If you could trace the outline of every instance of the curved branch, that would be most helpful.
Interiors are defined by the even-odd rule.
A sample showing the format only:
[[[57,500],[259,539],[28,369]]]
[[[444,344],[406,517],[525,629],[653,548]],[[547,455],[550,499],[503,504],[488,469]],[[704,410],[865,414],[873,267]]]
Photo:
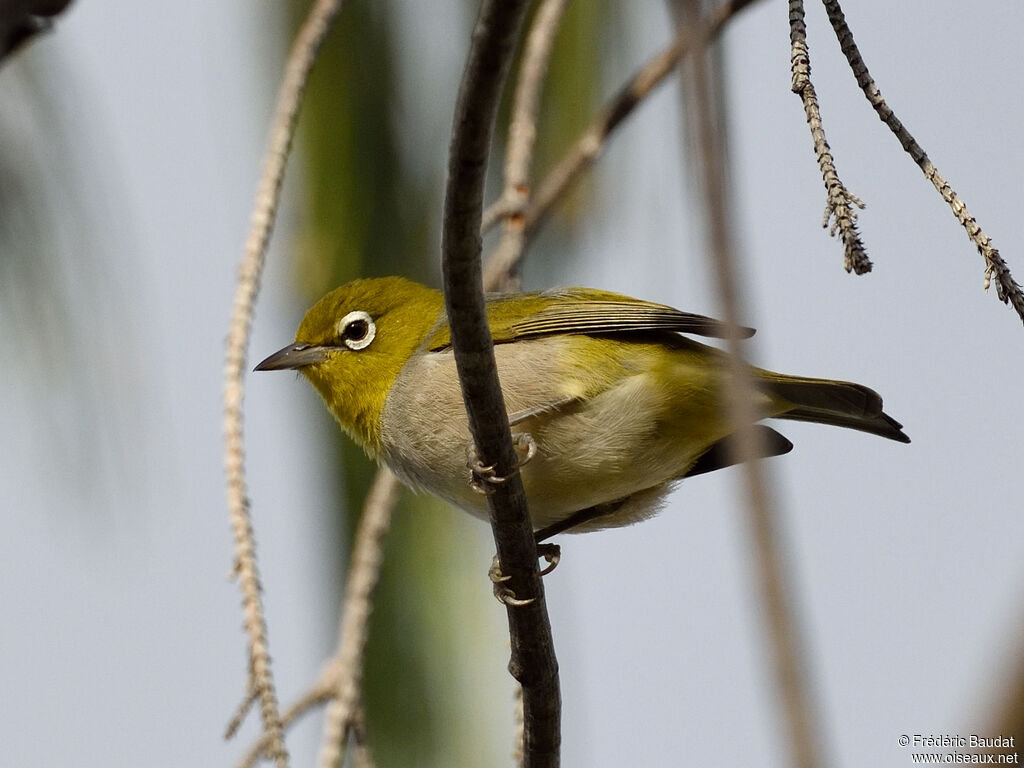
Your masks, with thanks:
[[[494,491],[488,498],[492,528],[501,570],[520,605],[506,604],[512,648],[509,670],[523,688],[525,728],[523,749],[525,766],[557,766],[560,746],[560,696],[557,666],[542,584],[538,575],[536,546],[499,383],[492,342],[486,318],[480,260],[483,183],[500,92],[527,5],[526,0],[483,0],[473,35],[455,110],[443,220],[442,255],[446,305],[457,366],[472,435],[480,459],[509,481],[492,486]]]
[[[322,768],[332,768],[340,764],[348,737],[358,719],[363,675],[363,664],[374,594],[379,581],[385,539],[388,533],[399,484],[397,478],[383,466],[377,473],[366,500],[356,535],[339,621],[338,646],[332,661],[333,695],[327,708],[321,745],[320,762]]]
[[[530,203],[522,213],[523,249],[547,220],[554,208],[565,196],[574,183],[595,163],[611,135],[674,69],[678,62],[689,53],[693,42],[688,34],[680,34],[672,43],[653,57],[634,74],[604,106],[589,126],[539,184]],[[517,254],[499,247],[485,266],[484,284],[487,291],[499,285],[516,265],[516,261],[522,257],[522,250]],[[716,6],[706,19],[704,33],[709,40],[716,38],[728,21],[756,0],[730,0]],[[484,211],[481,231],[485,233],[515,210],[513,203],[504,194]]]
[[[291,49],[272,120],[270,140],[252,214],[250,229],[241,263],[228,334],[224,376],[224,406],[225,468],[230,521],[235,540],[235,572],[243,597],[244,624],[249,637],[250,681],[248,688],[259,701],[264,729],[269,739],[268,752],[280,768],[287,766],[288,759],[271,669],[266,625],[260,596],[261,588],[253,538],[245,473],[242,420],[243,382],[255,298],[258,291],[266,252],[303,92],[322,40],[342,4],[342,0],[319,0],[310,12]]]
[[[542,88],[556,34],[569,0],[544,0],[538,7],[525,43],[514,96],[505,164],[504,188],[498,210],[505,223],[502,239],[485,268],[484,284],[485,290],[510,291],[518,287],[518,270],[526,245],[525,219],[524,214],[530,198],[530,174],[537,131],[536,124]]]
[[[361,716],[359,708],[364,655],[368,634],[369,617],[373,607],[372,597],[378,583],[383,555],[383,548],[400,486],[391,471],[382,467],[377,473],[366,498],[354,540],[344,595],[339,612],[338,645],[314,683],[282,712],[282,722],[286,728],[312,708],[329,702],[321,750],[321,763],[325,757],[336,760],[334,751],[344,754],[349,736],[355,735]],[[265,734],[248,749],[236,768],[251,768],[267,748],[268,740]]]
[[[872,78],[855,42],[838,0],[824,0],[825,8],[838,40],[858,84],[879,117],[894,134],[904,149],[921,169],[948,205],[985,261],[985,290],[995,276],[997,297],[1004,303],[1010,304],[1024,322],[1024,292],[1012,276],[1006,263],[949,183],[940,175],[926,153],[886,103]]]
[[[539,184],[531,201],[524,214],[524,227],[527,240],[544,224],[554,207],[560,202],[576,180],[597,161],[611,135],[673,70],[680,60],[690,52],[693,42],[690,35],[683,33],[639,69],[616,93],[606,104],[588,127]],[[707,17],[702,31],[708,41],[716,38],[729,20],[757,0],[728,0],[717,5]],[[485,216],[485,231],[507,213],[507,202],[500,200],[489,207]],[[507,266],[495,262],[493,272],[498,273]],[[493,273],[489,264],[488,277]]]

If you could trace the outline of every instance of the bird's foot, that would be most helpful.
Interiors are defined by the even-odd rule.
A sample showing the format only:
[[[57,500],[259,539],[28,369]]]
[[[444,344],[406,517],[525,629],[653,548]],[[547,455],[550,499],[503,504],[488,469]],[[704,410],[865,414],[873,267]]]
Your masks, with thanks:
[[[538,556],[544,558],[548,565],[539,571],[539,576],[542,577],[552,572],[558,565],[560,561],[560,545],[552,543],[539,543],[537,547]]]
[[[497,476],[495,465],[485,465],[480,458],[475,443],[471,441],[467,446],[467,465],[470,471],[469,485],[475,491],[483,495],[491,495],[494,491],[494,486],[503,484],[507,481],[536,455],[537,446],[530,433],[516,433],[512,435],[514,448],[517,458],[517,466],[511,475]]]
[[[535,598],[521,599],[517,598],[514,592],[506,586],[512,577],[502,572],[499,559],[497,553],[493,558],[488,574],[493,586],[493,592],[496,599],[504,605],[516,607],[529,605],[535,602]],[[543,577],[553,571],[557,566],[560,560],[560,545],[548,543],[538,545],[537,550],[538,556],[543,558],[549,564],[538,572],[538,577]]]
[[[511,580],[512,577],[503,573],[501,567],[498,555],[496,553],[492,560],[492,564],[488,572],[488,575],[493,585],[493,593],[496,599],[501,603],[507,606],[519,607],[528,605],[534,603],[536,598],[520,599],[516,597],[514,592],[507,586],[507,582]]]

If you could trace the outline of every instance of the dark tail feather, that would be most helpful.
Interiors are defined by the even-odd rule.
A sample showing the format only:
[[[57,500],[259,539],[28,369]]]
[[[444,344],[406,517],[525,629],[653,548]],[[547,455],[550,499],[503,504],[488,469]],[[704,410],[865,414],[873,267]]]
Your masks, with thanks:
[[[766,391],[792,404],[791,408],[782,413],[774,414],[778,418],[826,424],[858,430],[908,444],[911,440],[902,430],[901,424],[883,412],[881,396],[867,387],[849,382],[783,376],[765,372],[757,378],[759,385]]]
[[[690,477],[731,466],[737,463],[735,456],[738,442],[735,435],[729,435],[715,443],[703,454],[699,457],[695,463],[682,477]],[[773,429],[763,425],[757,425],[753,428],[758,432],[758,445],[763,449],[758,458],[765,458],[785,454],[793,449],[793,444],[785,437]]]

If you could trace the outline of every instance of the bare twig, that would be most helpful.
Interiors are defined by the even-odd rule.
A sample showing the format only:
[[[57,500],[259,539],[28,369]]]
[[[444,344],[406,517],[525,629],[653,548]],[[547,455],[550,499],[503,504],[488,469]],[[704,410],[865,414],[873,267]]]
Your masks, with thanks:
[[[244,623],[249,639],[251,681],[249,687],[259,700],[264,729],[269,737],[268,752],[279,766],[286,766],[288,761],[270,664],[266,624],[263,613],[245,476],[243,431],[242,426],[243,378],[255,297],[257,293],[282,181],[303,91],[320,43],[342,4],[342,0],[319,0],[311,10],[291,49],[275,109],[269,145],[252,215],[250,230],[240,267],[228,336],[225,366],[224,403],[225,464],[229,513],[236,546],[235,568],[243,598]]]
[[[321,768],[335,768],[340,762],[348,735],[357,719],[363,672],[363,662],[374,592],[378,583],[383,554],[383,543],[390,526],[391,516],[399,485],[394,475],[385,468],[380,468],[368,494],[357,532],[340,617],[338,646],[334,659],[334,691],[326,714],[320,756]]]
[[[542,88],[549,63],[555,37],[562,17],[570,0],[543,0],[538,8],[526,39],[513,102],[512,116],[509,132],[509,143],[505,164],[505,196],[513,198],[513,210],[520,209],[528,196],[529,175],[536,138],[536,122]]]
[[[857,226],[857,208],[864,209],[864,203],[849,191],[840,179],[824,131],[816,92],[810,77],[811,70],[807,45],[803,0],[790,0],[789,9],[791,52],[792,90],[801,98],[812,137],[815,152],[827,192],[827,200],[822,227],[828,227],[831,220],[830,236],[839,233],[843,242],[845,255],[844,265],[845,271],[861,274],[871,271],[872,265],[860,236]]]
[[[560,695],[557,669],[542,583],[538,575],[536,546],[498,379],[492,342],[486,318],[480,262],[483,183],[500,91],[526,7],[524,0],[483,0],[474,31],[455,111],[444,211],[442,246],[446,306],[457,366],[472,435],[481,461],[508,481],[495,485],[488,499],[492,526],[500,567],[520,605],[506,604],[511,641],[510,671],[524,690],[524,766],[557,766],[560,757]]]
[[[504,204],[500,208],[505,224],[502,240],[486,265],[484,281],[485,290],[510,291],[518,287],[518,266],[526,245],[524,213],[530,197],[530,172],[536,138],[536,126],[540,97],[556,33],[569,0],[543,0],[536,12],[524,48],[513,103],[505,165],[504,189],[501,198]]]
[[[679,36],[668,46],[651,59],[610,99],[590,125],[550,171],[539,185],[524,215],[524,229],[527,240],[541,227],[553,209],[584,171],[590,168],[602,152],[609,137],[634,110],[672,71],[681,58],[687,54],[691,45],[690,37],[684,34]],[[732,17],[756,0],[729,0],[716,6],[708,16],[704,29],[708,39],[714,39]],[[504,215],[507,204],[502,199],[490,206],[484,216],[486,231]]]
[[[735,266],[731,238],[732,225],[726,185],[725,154],[719,138],[729,133],[716,124],[717,111],[713,106],[715,94],[703,43],[708,37],[698,33],[694,37],[701,42],[692,59],[692,69],[684,79],[691,107],[687,112],[698,150],[697,165],[704,194],[713,273],[721,299],[724,319],[733,330],[727,341],[730,353],[727,391],[730,415],[738,437],[738,458],[743,459],[743,476],[759,571],[759,578],[780,689],[786,712],[794,763],[803,768],[821,765],[821,752],[816,737],[821,731],[815,718],[805,672],[802,666],[797,623],[789,596],[792,590],[782,564],[778,515],[773,509],[763,465],[756,457],[763,455],[753,426],[757,418],[749,367],[743,359],[738,334],[740,307],[744,305]],[[691,6],[684,15],[692,28],[700,29],[699,0],[684,0],[683,5]]]
[[[383,466],[377,473],[368,493],[353,542],[350,567],[339,613],[338,646],[314,684],[281,714],[285,728],[309,709],[331,701],[325,720],[321,759],[335,756],[325,752],[336,749],[339,756],[344,754],[349,736],[353,736],[364,761],[370,761],[368,748],[361,739],[363,714],[360,706],[364,653],[368,636],[369,619],[373,606],[373,594],[379,581],[380,567],[383,561],[383,548],[400,486],[394,475]],[[237,768],[248,768],[254,764],[267,745],[265,735],[253,745],[239,763]]]
[[[250,687],[225,729],[224,740],[231,740],[243,723],[249,712],[256,701],[256,694]],[[252,677],[250,674],[250,686]]]
[[[354,768],[375,768],[375,764],[366,734],[365,712],[362,706],[358,706],[355,712],[348,732],[353,736],[353,760]]]
[[[1019,283],[1014,280],[1006,263],[956,193],[937,171],[925,152],[886,103],[872,78],[851,34],[838,0],[823,0],[827,13],[843,52],[854,74],[858,84],[882,121],[887,125],[907,152],[950,207],[985,261],[985,289],[989,287],[991,280],[995,278],[997,296],[1001,301],[1012,305],[1024,322],[1024,294]]]
[[[329,663],[313,685],[284,710],[281,715],[282,727],[287,728],[300,717],[310,710],[327,702],[333,696],[335,688],[335,676],[333,666]],[[236,768],[252,768],[266,751],[270,742],[269,734],[265,733],[256,739],[236,765]]]
[[[486,208],[482,214],[481,233],[487,233],[512,211],[512,204],[502,196]]]

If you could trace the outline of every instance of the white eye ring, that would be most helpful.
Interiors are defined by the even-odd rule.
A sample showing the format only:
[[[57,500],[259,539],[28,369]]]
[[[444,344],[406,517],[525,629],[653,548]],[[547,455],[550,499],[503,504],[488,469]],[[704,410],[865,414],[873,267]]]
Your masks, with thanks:
[[[357,310],[348,313],[337,323],[337,330],[338,338],[349,348],[353,350],[361,350],[369,346],[375,338],[376,328],[372,318],[366,311]]]

